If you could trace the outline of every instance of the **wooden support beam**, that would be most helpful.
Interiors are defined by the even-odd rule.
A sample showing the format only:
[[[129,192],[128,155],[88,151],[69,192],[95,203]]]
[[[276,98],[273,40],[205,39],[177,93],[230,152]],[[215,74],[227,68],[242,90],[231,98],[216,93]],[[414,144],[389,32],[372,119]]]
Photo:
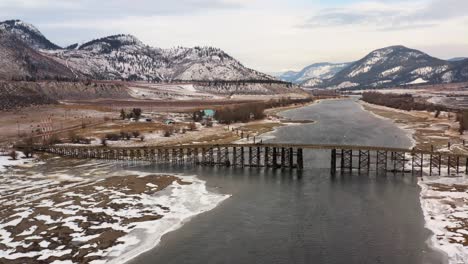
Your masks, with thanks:
[[[297,169],[299,170],[303,170],[304,167],[303,162],[303,150],[302,148],[298,148],[297,151]]]
[[[269,167],[270,165],[270,151],[269,147],[265,147],[264,150],[264,165],[265,167]]]
[[[273,168],[277,168],[278,167],[277,160],[278,153],[277,152],[278,149],[275,147],[273,147],[272,162],[272,164]]]
[[[289,148],[289,167],[290,169],[294,168],[294,155],[293,148]]]
[[[285,166],[286,160],[285,153],[286,155],[285,151],[286,152],[284,147],[282,147],[281,150],[281,168],[284,168]]]
[[[331,175],[334,176],[336,175],[336,159],[337,153],[336,149],[332,149],[331,152]]]
[[[256,159],[257,157],[256,165],[257,167],[261,167],[261,156],[262,148],[258,147],[257,148],[257,155]]]

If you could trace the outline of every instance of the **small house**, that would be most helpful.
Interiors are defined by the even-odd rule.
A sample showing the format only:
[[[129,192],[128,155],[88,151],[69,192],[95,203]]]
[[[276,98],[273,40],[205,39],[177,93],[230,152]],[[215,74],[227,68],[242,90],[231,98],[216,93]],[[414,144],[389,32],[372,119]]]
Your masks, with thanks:
[[[206,119],[213,119],[213,118],[215,114],[215,110],[210,109],[206,109],[204,110],[203,111],[203,118]]]
[[[170,125],[175,124],[175,121],[172,119],[165,119],[163,123],[166,125]]]

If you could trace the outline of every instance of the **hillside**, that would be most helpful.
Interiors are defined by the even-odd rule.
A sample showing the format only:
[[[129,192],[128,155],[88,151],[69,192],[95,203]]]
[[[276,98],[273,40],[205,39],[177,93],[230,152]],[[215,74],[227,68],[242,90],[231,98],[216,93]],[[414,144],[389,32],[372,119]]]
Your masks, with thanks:
[[[297,72],[293,71],[289,71],[282,74],[278,77],[282,80],[298,84],[302,84],[304,86],[313,86],[317,85],[321,83],[325,80],[331,78],[344,68],[350,64],[348,63],[341,63],[337,64],[331,63],[317,63],[308,66],[301,70]]]
[[[102,99],[112,98],[113,99],[127,99],[131,98],[126,87],[122,85],[109,83],[101,83],[57,82],[52,81],[48,82],[11,82],[0,81],[0,110],[6,110],[21,107],[25,107],[33,105],[55,104],[62,100],[79,100]]]
[[[417,50],[407,48],[403,46],[393,46],[382,49],[375,50],[360,60],[350,65],[318,86],[337,89],[351,88],[382,87],[428,83],[447,83],[467,80],[463,72],[463,62],[451,62],[442,60],[432,57],[427,54]]]
[[[16,53],[34,54],[29,56],[38,58],[42,55],[42,61],[47,60],[49,65],[35,63],[28,60],[20,60],[21,67],[16,64],[15,68],[31,68],[34,72],[14,70],[19,74],[14,78],[27,79],[31,77],[40,79],[50,75],[58,78],[69,79],[121,80],[136,81],[149,81],[154,82],[179,80],[190,81],[209,81],[222,80],[226,81],[249,80],[256,80],[263,81],[276,79],[270,76],[248,68],[228,54],[219,49],[211,47],[204,47],[186,48],[180,47],[169,49],[163,49],[146,45],[132,35],[115,35],[92,40],[83,44],[74,44],[64,49],[51,42],[34,26],[18,20],[0,21],[0,30],[22,42]],[[44,71],[44,74],[34,74],[35,66],[48,66],[36,68],[40,71]],[[9,45],[10,49],[14,49],[15,45]],[[9,78],[8,73],[1,78]]]
[[[239,62],[221,50],[216,48],[206,47],[164,49],[149,47],[132,35],[115,35],[91,41],[81,45],[74,45],[69,49],[56,51],[52,53],[62,64],[66,64],[75,72],[93,79],[108,80],[143,80],[148,81],[193,80],[266,80],[274,78],[245,67]]]
[[[0,30],[7,32],[21,40],[29,46],[35,49],[39,49],[50,50],[60,49],[60,47],[47,39],[37,28],[32,25],[19,20],[8,20],[0,23]]]
[[[69,68],[44,54],[30,47],[16,36],[4,31],[0,31],[0,79],[5,80],[12,80],[61,79],[71,79],[75,76]]]
[[[458,82],[464,82],[468,81],[467,65],[468,59],[461,57],[448,60],[447,61],[436,58],[420,51],[402,46],[391,46],[373,51],[361,59],[355,62],[349,63],[334,64],[330,63],[317,63],[306,67],[300,71],[289,71],[282,74],[278,75],[280,79],[302,85],[304,87],[319,88],[342,89],[379,88],[418,84],[434,84]]]

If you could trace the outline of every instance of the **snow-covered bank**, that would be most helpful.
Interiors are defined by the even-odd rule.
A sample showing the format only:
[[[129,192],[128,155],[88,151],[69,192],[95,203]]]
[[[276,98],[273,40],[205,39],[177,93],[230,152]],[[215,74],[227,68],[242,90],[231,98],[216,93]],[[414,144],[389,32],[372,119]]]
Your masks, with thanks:
[[[54,263],[59,258],[67,263],[123,263],[156,246],[163,235],[180,227],[192,217],[212,209],[229,196],[212,192],[207,189],[206,183],[194,176],[172,175],[142,172],[120,168],[119,164],[113,164],[54,158],[47,161],[45,165],[36,167],[29,164],[20,165],[0,174],[0,209],[3,213],[0,223],[0,245],[4,245],[0,252],[0,263]]]
[[[15,166],[23,165],[29,162],[31,162],[32,159],[24,159],[22,158],[23,154],[19,152],[18,153],[18,158],[15,160],[14,160],[9,156],[0,156],[0,172],[4,172],[8,170],[8,168]]]
[[[170,208],[170,212],[159,212],[164,215],[162,218],[154,221],[150,221],[135,223],[135,228],[126,235],[119,239],[120,244],[113,247],[103,253],[108,259],[91,262],[94,263],[121,263],[126,262],[147,251],[155,247],[161,240],[162,236],[179,228],[193,217],[204,212],[214,209],[217,205],[231,196],[214,193],[207,190],[206,186],[206,182],[199,179],[194,176],[182,176],[182,180],[192,183],[188,185],[181,185],[176,182],[171,185],[168,189],[152,197],[148,196],[141,201],[144,205],[162,205],[165,207]]]
[[[420,200],[426,224],[424,226],[435,234],[431,237],[430,246],[447,253],[450,264],[457,264],[468,263],[468,178],[464,177],[448,178],[431,178],[425,177],[423,181],[421,179],[418,183],[421,188]]]

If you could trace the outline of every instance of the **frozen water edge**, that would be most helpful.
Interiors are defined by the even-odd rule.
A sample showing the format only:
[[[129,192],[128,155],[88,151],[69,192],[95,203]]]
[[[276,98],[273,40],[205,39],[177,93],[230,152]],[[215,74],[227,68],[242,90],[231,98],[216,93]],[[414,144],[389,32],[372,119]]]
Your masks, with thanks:
[[[468,179],[464,177],[450,178],[441,178],[439,177],[429,180],[426,176],[423,182],[421,179],[417,184],[421,187],[420,198],[421,206],[423,211],[425,222],[425,227],[433,233],[428,243],[430,247],[445,254],[448,258],[448,263],[453,264],[459,264],[468,263],[468,247],[464,246],[460,243],[455,243],[449,240],[455,240],[459,239],[461,234],[449,231],[446,227],[457,227],[460,222],[453,218],[455,215],[460,219],[468,219],[468,195],[467,191],[462,192],[454,191],[437,191],[430,187],[430,184],[441,184],[451,186],[455,184],[464,185],[468,185]],[[461,199],[464,201],[460,206],[460,204],[454,208],[449,205]]]
[[[163,218],[157,220],[137,223],[135,223],[136,228],[118,240],[124,243],[117,245],[110,249],[107,258],[90,262],[93,263],[122,263],[127,262],[141,254],[154,248],[160,243],[162,236],[172,231],[179,229],[185,223],[195,216],[213,209],[231,195],[220,194],[208,191],[206,187],[206,182],[199,179],[195,176],[181,176],[182,180],[191,182],[191,185],[180,185],[176,182],[170,186],[166,190],[156,194],[161,203],[170,208],[170,212],[165,214]]]
[[[32,159],[22,159],[23,153],[18,152],[18,159],[14,160],[12,160],[10,156],[0,156],[0,172],[4,172],[8,170],[9,167],[23,165],[31,161]]]

